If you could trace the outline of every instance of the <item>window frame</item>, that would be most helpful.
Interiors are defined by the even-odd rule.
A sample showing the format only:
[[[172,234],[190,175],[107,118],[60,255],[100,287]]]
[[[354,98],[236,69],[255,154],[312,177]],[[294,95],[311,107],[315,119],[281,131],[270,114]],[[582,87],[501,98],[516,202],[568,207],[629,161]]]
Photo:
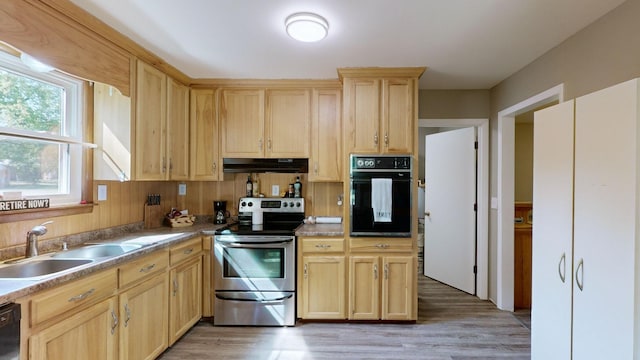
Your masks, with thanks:
[[[0,66],[9,71],[59,86],[65,89],[65,118],[71,118],[72,126],[65,124],[65,129],[61,135],[41,134],[27,130],[20,130],[12,128],[0,127],[0,133],[18,138],[42,140],[59,144],[69,144],[68,171],[65,181],[69,182],[69,193],[57,195],[29,195],[24,198],[49,198],[51,202],[50,209],[36,209],[0,212],[0,223],[48,217],[60,216],[91,212],[93,197],[91,186],[93,178],[93,167],[91,149],[96,146],[86,141],[92,141],[92,112],[93,104],[89,82],[74,77],[54,70],[47,73],[36,72],[30,69],[19,60],[16,56],[0,51]]]

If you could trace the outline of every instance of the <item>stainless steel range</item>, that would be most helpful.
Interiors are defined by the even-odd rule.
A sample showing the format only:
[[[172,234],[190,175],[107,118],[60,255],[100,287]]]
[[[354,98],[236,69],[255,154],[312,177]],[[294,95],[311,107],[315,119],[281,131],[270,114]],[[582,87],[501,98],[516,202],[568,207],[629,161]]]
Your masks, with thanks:
[[[304,198],[240,198],[238,223],[217,230],[214,239],[215,310],[214,325],[294,326],[295,322],[296,291],[295,286],[295,262],[296,246],[295,229],[304,221]]]

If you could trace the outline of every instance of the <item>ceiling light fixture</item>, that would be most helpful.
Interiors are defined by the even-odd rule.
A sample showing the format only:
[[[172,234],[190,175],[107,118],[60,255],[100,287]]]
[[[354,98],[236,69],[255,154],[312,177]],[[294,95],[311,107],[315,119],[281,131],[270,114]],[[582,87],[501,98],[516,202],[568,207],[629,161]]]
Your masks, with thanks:
[[[313,13],[302,12],[300,13],[294,13],[286,18],[285,23],[287,34],[294,39],[303,42],[316,42],[325,38],[328,33],[329,23],[322,17]]]
[[[20,56],[21,62],[32,70],[38,72],[49,72],[55,69],[53,67],[43,63],[39,61],[33,57],[23,52]]]

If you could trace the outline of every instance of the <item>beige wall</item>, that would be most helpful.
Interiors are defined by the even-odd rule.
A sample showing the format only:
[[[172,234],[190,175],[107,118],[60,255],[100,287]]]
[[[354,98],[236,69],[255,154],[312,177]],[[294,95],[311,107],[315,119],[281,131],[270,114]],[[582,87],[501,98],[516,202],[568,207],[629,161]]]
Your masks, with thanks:
[[[637,37],[640,32],[640,22],[638,18],[640,11],[640,0],[629,0],[565,41],[491,89],[490,101],[491,125],[490,197],[497,197],[497,139],[498,131],[497,116],[498,112],[564,82],[565,99],[571,99],[640,76],[640,42]],[[496,284],[497,280],[497,211],[492,209],[490,213],[489,286],[490,298],[495,300],[497,296]]]
[[[514,178],[515,185],[514,200],[517,202],[532,202],[533,196],[533,122],[519,122],[519,118],[516,117],[515,133]]]
[[[419,90],[419,119],[451,119],[474,118],[488,118],[490,114],[490,90]]]

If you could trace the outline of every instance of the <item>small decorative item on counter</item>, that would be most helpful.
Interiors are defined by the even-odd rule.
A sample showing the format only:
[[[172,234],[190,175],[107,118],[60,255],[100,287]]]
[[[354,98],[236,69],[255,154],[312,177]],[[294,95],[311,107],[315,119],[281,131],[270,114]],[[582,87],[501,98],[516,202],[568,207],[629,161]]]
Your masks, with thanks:
[[[295,193],[294,184],[289,184],[288,189],[287,196],[285,197],[291,198],[295,197]]]
[[[297,175],[294,185],[294,197],[299,198],[301,197],[302,191],[302,185],[300,181],[300,177],[298,176]]]
[[[174,208],[166,215],[166,220],[169,226],[174,227],[181,227],[192,226],[195,221],[195,215],[188,215],[188,211],[184,210],[183,211],[179,211]]]
[[[246,196],[248,197],[252,197],[253,195],[253,184],[251,179],[251,175],[248,175],[248,178],[246,184]]]

